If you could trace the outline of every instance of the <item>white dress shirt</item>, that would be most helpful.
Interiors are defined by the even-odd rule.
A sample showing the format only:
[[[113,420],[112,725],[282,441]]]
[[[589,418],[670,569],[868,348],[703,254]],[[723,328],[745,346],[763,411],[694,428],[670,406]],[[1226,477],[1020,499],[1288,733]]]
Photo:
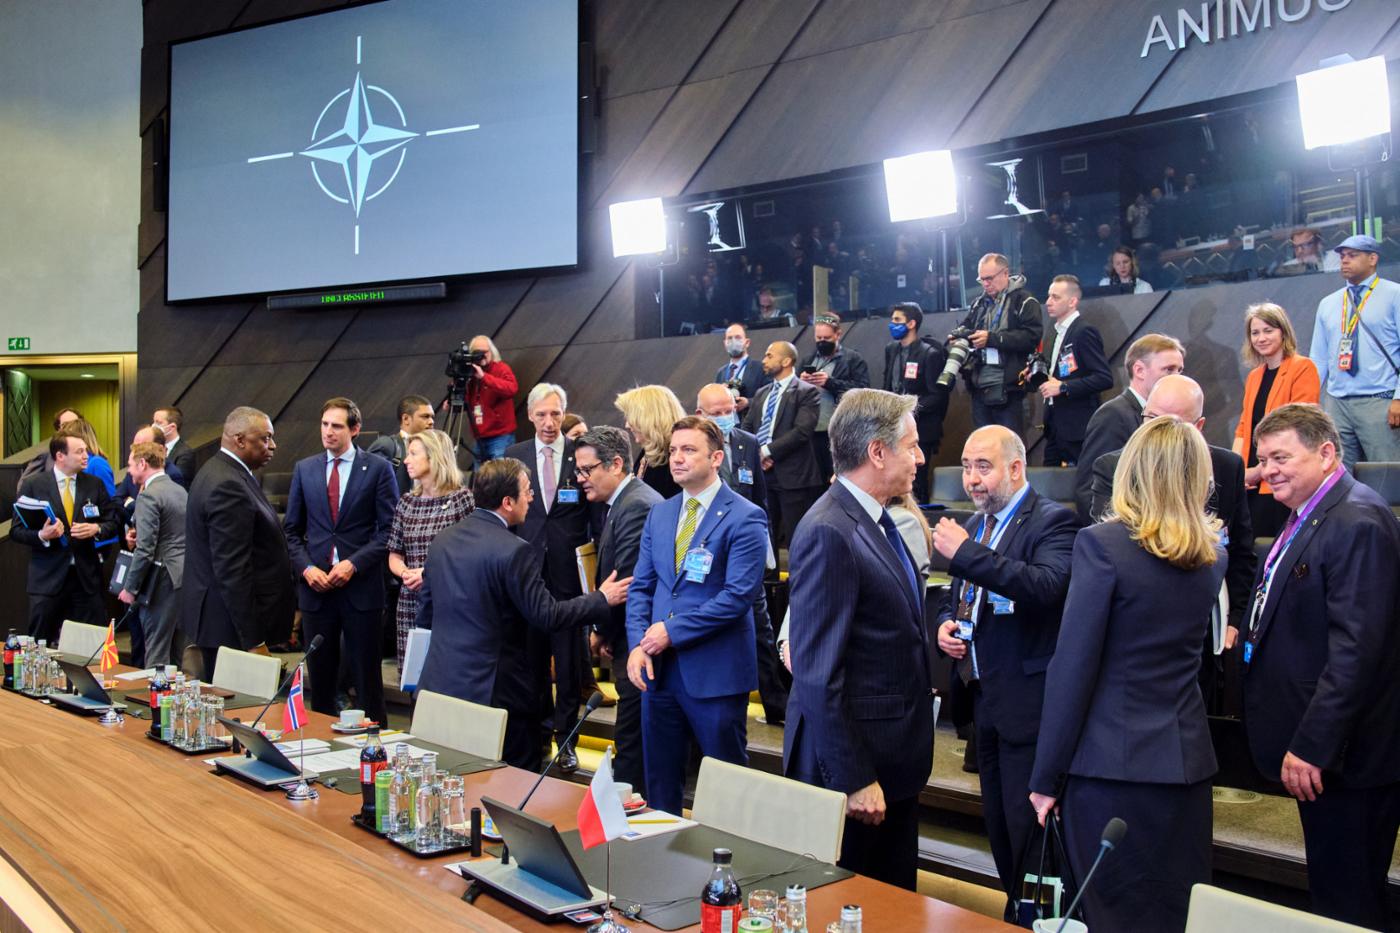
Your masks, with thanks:
[[[681,528],[684,523],[686,513],[689,507],[688,503],[693,499],[699,501],[700,505],[696,518],[696,528],[697,532],[716,496],[723,485],[722,481],[717,474],[711,485],[697,495],[693,495],[688,492],[683,492],[682,502],[674,538],[678,538]]]

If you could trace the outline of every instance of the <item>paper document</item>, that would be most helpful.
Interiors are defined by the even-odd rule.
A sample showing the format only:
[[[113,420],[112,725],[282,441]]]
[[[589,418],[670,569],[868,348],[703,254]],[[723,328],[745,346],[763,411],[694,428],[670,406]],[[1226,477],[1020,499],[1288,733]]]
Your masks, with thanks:
[[[124,681],[132,681],[152,678],[155,672],[155,668],[149,668],[147,669],[122,673],[116,675],[116,679]]]
[[[628,816],[628,830],[620,838],[628,841],[632,841],[673,832],[698,825],[696,822],[664,811],[651,810]]]
[[[416,690],[431,642],[431,629],[413,628],[408,631],[405,649],[403,668],[401,675],[400,689],[407,691]]]
[[[1216,603],[1213,607],[1211,625],[1211,629],[1213,644],[1213,654],[1222,655],[1224,648],[1224,640],[1230,612],[1228,591],[1224,582],[1222,583]]]
[[[340,749],[332,751],[323,752],[306,757],[304,764],[297,758],[293,758],[294,763],[319,773],[324,774],[335,771],[358,769],[359,765],[360,751],[355,749]]]
[[[276,747],[287,756],[292,757],[300,755],[304,746],[305,753],[312,754],[328,751],[332,748],[328,742],[318,739],[307,739],[300,741],[288,741],[276,743]]]
[[[593,592],[596,588],[598,554],[595,544],[591,541],[576,548],[576,555],[577,565],[582,591],[585,594]]]
[[[379,737],[386,748],[391,748],[394,744],[407,742],[414,738],[410,733],[398,730],[380,731]],[[335,744],[348,745],[358,748],[363,748],[368,739],[368,735],[358,735],[334,739]]]

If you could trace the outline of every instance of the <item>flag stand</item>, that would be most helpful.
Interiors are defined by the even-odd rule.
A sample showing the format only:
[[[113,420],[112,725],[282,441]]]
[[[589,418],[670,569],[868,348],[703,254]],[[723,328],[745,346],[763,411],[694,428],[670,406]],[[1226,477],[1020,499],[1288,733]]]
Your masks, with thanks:
[[[304,777],[305,771],[304,766],[305,748],[303,731],[303,724],[300,716],[296,716],[299,751],[299,779],[297,783],[289,787],[286,792],[286,799],[294,801],[314,800],[319,798],[319,792],[310,786]],[[300,676],[295,686],[300,686]],[[289,705],[292,699],[289,694]]]
[[[103,688],[107,690],[114,689],[118,683],[115,679],[108,676],[108,671],[115,667],[118,660],[115,641],[115,620],[111,620],[101,648],[101,659],[99,664]],[[123,723],[123,719],[114,706],[107,709],[98,719],[98,723],[102,725],[115,725]]]
[[[629,933],[629,928],[615,918],[612,908],[613,900],[611,885],[611,840],[605,843],[606,875],[606,900],[602,919],[598,921],[588,928],[587,933]]]

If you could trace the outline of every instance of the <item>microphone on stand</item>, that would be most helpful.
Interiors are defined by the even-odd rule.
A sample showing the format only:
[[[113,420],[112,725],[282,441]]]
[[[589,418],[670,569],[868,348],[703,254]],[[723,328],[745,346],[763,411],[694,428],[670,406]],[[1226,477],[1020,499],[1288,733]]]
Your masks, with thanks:
[[[255,726],[274,702],[278,694],[287,687],[291,679],[300,665],[305,661],[307,657],[321,645],[324,639],[324,635],[318,633],[309,644],[306,651],[298,661],[287,674],[282,682],[267,703],[252,720],[251,725]]]
[[[1062,933],[1088,886],[1095,871],[1106,854],[1120,843],[1127,829],[1125,821],[1115,816],[1106,825],[1101,838],[1100,849],[1089,871],[1056,930],[1056,933]]]
[[[114,634],[118,630],[123,626],[136,610],[137,606],[133,603],[127,610],[121,618],[114,623],[113,630]],[[88,659],[83,663],[82,667],[88,667],[102,650],[105,644],[105,636],[104,639],[90,655]]]

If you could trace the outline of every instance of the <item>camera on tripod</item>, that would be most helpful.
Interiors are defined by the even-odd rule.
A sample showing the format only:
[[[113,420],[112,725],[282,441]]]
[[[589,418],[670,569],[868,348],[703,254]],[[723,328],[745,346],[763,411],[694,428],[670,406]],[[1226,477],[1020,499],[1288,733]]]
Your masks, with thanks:
[[[946,349],[948,358],[942,371],[936,380],[936,384],[947,389],[951,389],[959,372],[970,365],[974,349],[970,341],[974,331],[969,327],[960,326],[953,329],[948,336]]]
[[[459,348],[452,350],[449,354],[445,375],[455,382],[464,382],[474,376],[473,366],[484,366],[488,358],[488,352],[479,350],[472,350],[466,342],[462,342]]]

